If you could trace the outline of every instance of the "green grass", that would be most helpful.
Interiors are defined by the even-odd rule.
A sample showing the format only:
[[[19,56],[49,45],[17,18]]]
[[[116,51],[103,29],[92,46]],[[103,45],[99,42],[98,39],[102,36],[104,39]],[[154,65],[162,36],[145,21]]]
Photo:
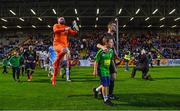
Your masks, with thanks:
[[[72,69],[72,82],[67,82],[59,77],[58,78],[57,86],[55,88],[51,85],[46,71],[39,69],[37,69],[33,76],[33,82],[26,82],[26,76],[21,77],[21,83],[17,83],[13,81],[11,73],[4,75],[0,72],[0,110],[11,109],[46,109],[44,110],[53,109],[68,109],[72,110],[76,109],[83,110],[99,110],[103,109],[110,110],[116,109],[122,110],[126,109],[131,110],[131,109],[135,110],[144,109],[142,110],[157,109],[168,109],[173,110],[180,109],[180,67],[167,67],[151,68],[150,73],[154,79],[153,81],[146,81],[141,79],[141,74],[139,71],[135,79],[129,78],[131,72],[124,72],[123,68],[118,68],[118,77],[115,83],[115,94],[120,97],[120,101],[112,101],[117,105],[113,107],[105,106],[101,99],[95,99],[92,94],[92,88],[99,85],[99,80],[91,75],[93,69],[89,67],[77,67]],[[0,70],[2,73],[2,68]],[[9,72],[11,71],[9,68]]]

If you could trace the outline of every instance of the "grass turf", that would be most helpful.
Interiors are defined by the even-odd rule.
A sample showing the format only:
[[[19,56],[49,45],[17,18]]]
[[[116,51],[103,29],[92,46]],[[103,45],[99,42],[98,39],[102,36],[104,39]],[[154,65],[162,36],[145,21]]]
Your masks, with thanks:
[[[92,67],[76,67],[72,69],[72,82],[67,82],[59,77],[58,78],[57,86],[55,88],[51,85],[46,71],[39,69],[36,70],[33,76],[33,82],[26,82],[26,76],[21,76],[21,82],[19,83],[14,82],[12,78],[11,70],[9,68],[9,74],[5,75],[1,73],[3,69],[0,69],[0,110],[9,109],[42,109],[46,110],[51,109],[68,109],[73,110],[77,109],[82,110],[99,110],[103,109],[110,110],[116,109],[117,110],[122,110],[126,109],[131,110],[131,109],[135,110],[144,109],[142,110],[157,109],[169,109],[173,110],[180,109],[180,67],[158,67],[150,69],[150,73],[154,79],[153,81],[146,81],[141,79],[141,72],[138,72],[135,79],[129,78],[131,72],[124,72],[123,68],[118,68],[118,75],[117,79],[115,83],[115,94],[121,98],[117,101],[112,101],[116,104],[114,107],[106,106],[103,103],[101,99],[95,99],[92,94],[92,88],[98,86],[99,82],[99,79],[92,76]]]

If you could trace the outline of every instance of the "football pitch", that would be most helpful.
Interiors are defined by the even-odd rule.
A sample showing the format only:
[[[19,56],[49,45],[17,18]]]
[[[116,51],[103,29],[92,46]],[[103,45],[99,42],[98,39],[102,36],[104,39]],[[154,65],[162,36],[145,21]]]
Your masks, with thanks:
[[[119,96],[121,100],[112,101],[116,105],[112,107],[104,105],[101,98],[97,99],[94,99],[92,89],[99,85],[99,78],[92,76],[93,67],[73,67],[71,72],[71,76],[72,82],[67,82],[58,75],[57,84],[55,88],[50,84],[50,80],[47,76],[47,72],[41,69],[37,68],[33,76],[33,81],[28,83],[26,75],[20,77],[21,83],[17,83],[13,81],[11,69],[7,70],[10,72],[7,74],[2,74],[2,67],[0,70],[0,110],[14,110],[12,109],[21,110],[35,110],[33,109],[42,110],[56,110],[60,109],[75,110],[128,110],[148,110],[159,109],[180,110],[180,67],[158,67],[150,68],[150,73],[153,79],[152,81],[146,81],[141,79],[141,72],[138,71],[135,79],[130,78],[131,68],[129,72],[125,72],[123,68],[118,68],[118,72],[117,79],[115,83],[115,95]]]

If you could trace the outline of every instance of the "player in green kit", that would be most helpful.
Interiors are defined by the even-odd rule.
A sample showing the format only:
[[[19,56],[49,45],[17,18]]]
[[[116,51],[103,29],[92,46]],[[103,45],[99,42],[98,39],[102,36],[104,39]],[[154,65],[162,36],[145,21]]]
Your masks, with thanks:
[[[14,52],[14,55],[10,58],[9,62],[12,67],[13,75],[13,79],[18,82],[20,82],[19,75],[20,77],[20,60],[22,59],[22,55],[21,57],[18,52]]]
[[[7,74],[8,73],[7,69],[8,63],[8,57],[7,54],[3,60],[3,73],[2,71],[3,75],[5,72]]]
[[[113,39],[109,37],[106,37],[106,38],[104,42],[104,47],[105,47],[109,50],[106,52],[101,49],[98,51],[95,57],[94,70],[93,75],[97,75],[98,74],[100,78],[100,83],[102,86],[102,94],[104,99],[104,103],[107,105],[113,106],[113,104],[108,97],[108,91],[110,83],[110,72],[109,70],[111,61],[114,55],[113,49],[112,49],[114,42],[113,44]]]

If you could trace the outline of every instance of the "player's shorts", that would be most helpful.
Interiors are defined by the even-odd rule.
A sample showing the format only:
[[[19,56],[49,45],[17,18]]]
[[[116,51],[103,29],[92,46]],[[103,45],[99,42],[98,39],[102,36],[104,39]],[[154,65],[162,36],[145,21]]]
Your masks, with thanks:
[[[63,48],[65,48],[61,45],[53,45],[53,47],[56,52],[57,54],[57,52],[60,53],[61,53]]]
[[[65,47],[60,44],[61,45],[54,45],[53,47],[57,54],[58,53],[66,53],[64,52],[69,53],[70,52],[68,48],[69,47]]]
[[[33,63],[29,62],[31,63],[26,63],[26,66],[25,66],[27,70],[30,69],[34,70],[36,65],[34,64],[36,63]]]
[[[100,77],[101,85],[105,86],[103,87],[108,87],[110,84],[110,77]]]

